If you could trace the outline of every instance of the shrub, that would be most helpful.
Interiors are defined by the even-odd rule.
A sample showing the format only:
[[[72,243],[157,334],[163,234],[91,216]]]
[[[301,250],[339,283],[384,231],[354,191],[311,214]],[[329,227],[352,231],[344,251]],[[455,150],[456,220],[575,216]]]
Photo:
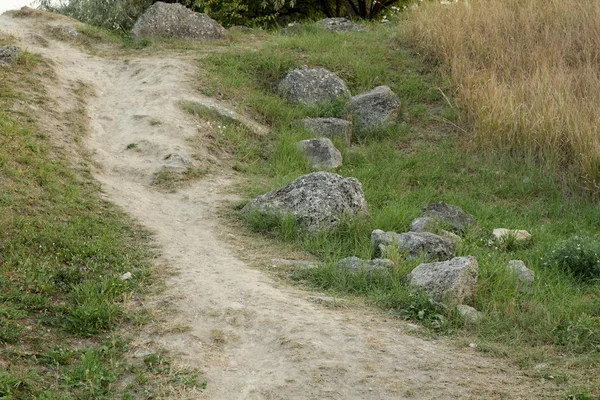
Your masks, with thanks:
[[[546,262],[546,266],[555,266],[581,279],[596,279],[600,278],[600,241],[597,236],[573,236],[572,238],[558,243]]]

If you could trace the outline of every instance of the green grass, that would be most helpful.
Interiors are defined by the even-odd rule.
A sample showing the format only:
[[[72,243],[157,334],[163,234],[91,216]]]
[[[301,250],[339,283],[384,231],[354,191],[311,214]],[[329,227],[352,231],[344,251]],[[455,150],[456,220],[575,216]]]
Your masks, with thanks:
[[[131,345],[118,329],[131,318],[124,306],[125,300],[152,283],[150,261],[153,256],[148,243],[149,234],[138,226],[120,210],[100,198],[99,186],[85,170],[76,173],[68,161],[74,159],[66,151],[53,145],[34,112],[25,112],[24,104],[35,104],[37,108],[47,107],[49,103],[40,80],[53,78],[51,66],[37,56],[25,53],[9,68],[0,68],[0,399],[114,399],[117,394],[118,382],[136,368],[126,360],[125,355]],[[148,391],[159,381],[171,378],[156,375],[147,383],[127,390]],[[131,272],[134,278],[124,281],[118,278],[125,272]],[[182,372],[179,380],[184,381],[195,374]],[[73,136],[82,134],[81,130],[73,130]],[[7,42],[0,35],[0,45]],[[77,137],[70,137],[73,142],[77,143]]]
[[[275,34],[259,43],[256,52],[232,49],[200,59],[200,88],[222,99],[238,103],[260,120],[273,126],[270,138],[235,137],[232,146],[249,147],[259,145],[262,151],[243,161],[253,167],[244,169],[246,180],[244,193],[249,198],[285,184],[310,170],[294,144],[308,134],[295,128],[294,120],[308,116],[341,116],[344,107],[310,107],[290,105],[275,94],[276,83],[291,69],[305,65],[326,67],[344,79],[354,95],[382,84],[390,86],[403,100],[403,115],[393,127],[372,135],[356,138],[351,146],[339,145],[345,162],[337,173],[357,178],[362,184],[371,214],[368,220],[346,221],[335,231],[310,236],[298,229],[294,219],[251,215],[246,217],[249,226],[257,231],[310,252],[322,262],[321,268],[297,272],[291,277],[303,285],[337,295],[359,295],[400,317],[420,320],[435,333],[451,333],[479,342],[479,350],[512,357],[524,370],[544,361],[564,379],[557,383],[557,391],[567,394],[570,386],[584,384],[594,396],[600,393],[600,280],[578,281],[565,269],[546,264],[558,243],[576,234],[594,234],[600,230],[600,208],[590,200],[570,196],[554,177],[526,160],[500,154],[483,155],[473,151],[467,127],[461,127],[460,109],[452,103],[452,89],[445,78],[421,58],[402,47],[397,26],[380,27],[370,33],[336,35],[322,32],[310,27],[290,36]],[[349,274],[336,268],[337,261],[346,256],[373,257],[369,234],[374,228],[405,233],[424,206],[433,201],[443,201],[460,206],[478,220],[479,228],[468,232],[457,254],[475,256],[479,262],[480,274],[473,305],[486,315],[477,325],[464,325],[453,309],[440,307],[411,292],[404,284],[404,277],[417,263],[398,259],[398,269],[389,275]],[[533,241],[526,246],[490,243],[491,230],[500,227],[528,230],[533,236]],[[520,291],[514,276],[505,268],[511,259],[522,259],[537,275],[532,291]]]

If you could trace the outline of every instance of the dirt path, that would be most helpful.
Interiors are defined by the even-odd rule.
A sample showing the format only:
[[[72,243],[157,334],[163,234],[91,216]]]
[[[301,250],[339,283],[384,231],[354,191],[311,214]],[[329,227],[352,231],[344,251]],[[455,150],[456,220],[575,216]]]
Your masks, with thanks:
[[[58,109],[69,103],[70,90],[78,81],[89,85],[96,94],[89,98],[87,112],[93,128],[85,144],[102,167],[95,175],[110,199],[155,233],[164,258],[178,273],[168,279],[166,291],[159,300],[178,311],[172,315],[173,324],[191,327],[190,331],[157,335],[146,333],[139,341],[152,340],[181,357],[181,362],[200,368],[210,384],[201,397],[213,399],[449,399],[541,398],[540,389],[529,388],[532,383],[502,361],[483,358],[471,349],[455,349],[440,341],[427,340],[406,334],[407,325],[395,320],[386,320],[381,316],[351,309],[330,309],[308,300],[309,293],[275,284],[269,276],[244,264],[220,235],[222,230],[215,216],[216,207],[233,196],[224,194],[230,182],[227,173],[213,174],[183,190],[171,194],[158,191],[149,185],[152,174],[165,162],[164,157],[171,153],[190,156],[185,138],[197,134],[197,122],[181,109],[178,102],[184,98],[202,98],[191,90],[194,66],[183,58],[107,60],[85,54],[68,43],[47,38],[50,44],[44,48],[33,41],[33,33],[44,34],[32,19],[14,19],[6,15],[0,17],[0,30],[15,36],[31,52],[37,52],[54,62],[58,83],[48,91],[56,99]],[[130,143],[138,143],[137,151],[125,150]]]

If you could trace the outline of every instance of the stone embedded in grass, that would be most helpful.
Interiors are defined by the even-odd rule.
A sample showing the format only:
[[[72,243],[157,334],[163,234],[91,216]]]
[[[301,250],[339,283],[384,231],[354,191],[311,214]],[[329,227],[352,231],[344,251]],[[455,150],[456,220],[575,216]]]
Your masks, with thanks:
[[[425,264],[421,264],[408,274],[407,280],[412,287],[416,289],[423,290],[430,295],[437,301],[445,301],[456,304],[462,304],[463,302],[472,298],[478,277],[478,263],[474,257],[469,256],[465,257],[457,257],[447,261]]]
[[[342,165],[342,155],[330,140],[326,138],[320,138],[318,139],[312,139],[300,141],[298,145],[304,156],[309,160],[311,167],[316,168],[333,169]]]
[[[384,127],[394,122],[398,116],[401,106],[401,102],[398,96],[387,86],[379,86],[367,92],[352,97],[350,111],[353,115],[356,128],[358,131],[365,132]]]
[[[284,187],[272,191],[256,198],[249,202],[241,211],[247,214],[254,213],[277,217],[282,216],[293,216],[298,222],[300,226],[312,232],[336,227],[342,219],[369,215],[368,208],[360,182],[353,178],[345,178],[336,174],[325,172],[314,172],[300,177]]]
[[[483,313],[470,306],[462,304],[457,305],[457,310],[463,319],[465,321],[469,323],[474,324],[478,322],[483,318]]]
[[[9,45],[0,47],[0,66],[7,66],[11,64],[16,60],[22,50],[18,46]]]
[[[465,213],[460,207],[448,204],[444,202],[434,202],[436,203],[431,203],[425,208],[421,218],[428,218],[438,222],[438,224],[448,228],[455,233],[462,233],[467,230],[467,228],[476,224],[476,220],[471,216]]]
[[[524,230],[512,230],[504,228],[494,228],[492,235],[493,240],[500,241],[505,241],[513,239],[517,242],[526,242],[531,240],[531,235],[528,231]]]
[[[318,267],[314,262],[304,260],[300,260],[282,259],[277,258],[270,261],[270,265],[274,268],[281,267],[291,267],[302,270],[307,269],[313,269]]]
[[[224,38],[228,33],[222,26],[205,14],[194,12],[180,4],[169,4],[161,2],[156,2],[145,11],[135,24],[131,32],[136,38],[149,37],[164,37],[185,39],[192,40],[214,40]]]
[[[394,262],[388,259],[384,259],[364,260],[354,256],[343,259],[339,261],[337,266],[339,269],[343,269],[349,272],[355,273],[363,271],[370,272],[387,272],[394,267]]]
[[[385,255],[389,254],[390,249],[394,248],[401,254],[407,254],[408,257],[415,258],[422,256],[428,261],[443,260],[447,260],[455,257],[456,246],[451,240],[428,232],[411,232],[399,234],[394,232],[385,232],[381,230],[374,230],[371,235],[371,241],[376,252]]]
[[[439,223],[435,218],[429,217],[420,217],[413,220],[410,226],[410,232],[434,232],[438,227]]]
[[[367,31],[366,27],[365,27],[346,18],[341,17],[339,18],[328,18],[318,21],[317,24],[322,27],[328,30],[338,32],[362,32]]]
[[[531,269],[527,268],[526,264],[521,260],[510,260],[508,264],[508,268],[511,272],[515,274],[519,283],[519,287],[521,290],[525,290],[531,287],[535,279],[535,273]]]
[[[278,86],[278,91],[281,96],[291,103],[316,104],[334,101],[350,97],[350,93],[343,80],[333,73],[324,68],[309,68],[305,66],[288,73],[285,78],[281,80]]]
[[[165,167],[169,168],[180,169],[187,169],[190,162],[188,158],[179,154],[175,153],[170,153],[164,158],[165,166]]]
[[[346,120],[337,118],[306,118],[297,122],[307,130],[320,137],[326,137],[333,140],[339,138],[343,140],[347,143],[350,143],[352,135],[352,123]]]

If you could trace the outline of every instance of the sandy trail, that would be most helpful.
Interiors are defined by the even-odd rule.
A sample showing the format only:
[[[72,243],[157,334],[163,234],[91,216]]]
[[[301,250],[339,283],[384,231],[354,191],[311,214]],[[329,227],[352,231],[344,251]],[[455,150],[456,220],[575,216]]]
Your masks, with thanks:
[[[173,153],[190,156],[185,139],[198,133],[197,121],[181,109],[179,101],[184,98],[203,98],[193,91],[194,63],[183,58],[108,60],[88,55],[67,43],[48,38],[49,47],[39,46],[30,38],[43,32],[32,19],[15,19],[3,14],[0,18],[0,30],[16,36],[23,47],[53,61],[59,82],[48,93],[56,98],[57,107],[68,106],[71,88],[79,81],[91,86],[96,94],[89,98],[87,111],[92,128],[85,144],[100,165],[96,177],[109,198],[154,232],[165,261],[178,272],[168,279],[166,291],[159,300],[178,311],[172,315],[173,323],[192,327],[187,333],[143,334],[143,340],[152,340],[169,350],[185,364],[200,368],[209,383],[203,398],[230,400],[239,399],[448,399],[540,398],[541,390],[503,361],[484,358],[471,349],[455,349],[441,341],[426,340],[406,334],[408,325],[396,320],[387,320],[379,314],[349,309],[330,309],[308,300],[309,293],[275,284],[270,277],[242,262],[221,234],[223,230],[215,216],[217,207],[233,196],[225,194],[231,181],[226,172],[211,175],[176,193],[162,193],[149,185],[152,174],[165,163],[164,156]],[[125,150],[130,143],[138,143],[138,151]],[[216,332],[224,339],[217,345],[214,340]],[[161,124],[150,124],[150,119],[158,120]]]

